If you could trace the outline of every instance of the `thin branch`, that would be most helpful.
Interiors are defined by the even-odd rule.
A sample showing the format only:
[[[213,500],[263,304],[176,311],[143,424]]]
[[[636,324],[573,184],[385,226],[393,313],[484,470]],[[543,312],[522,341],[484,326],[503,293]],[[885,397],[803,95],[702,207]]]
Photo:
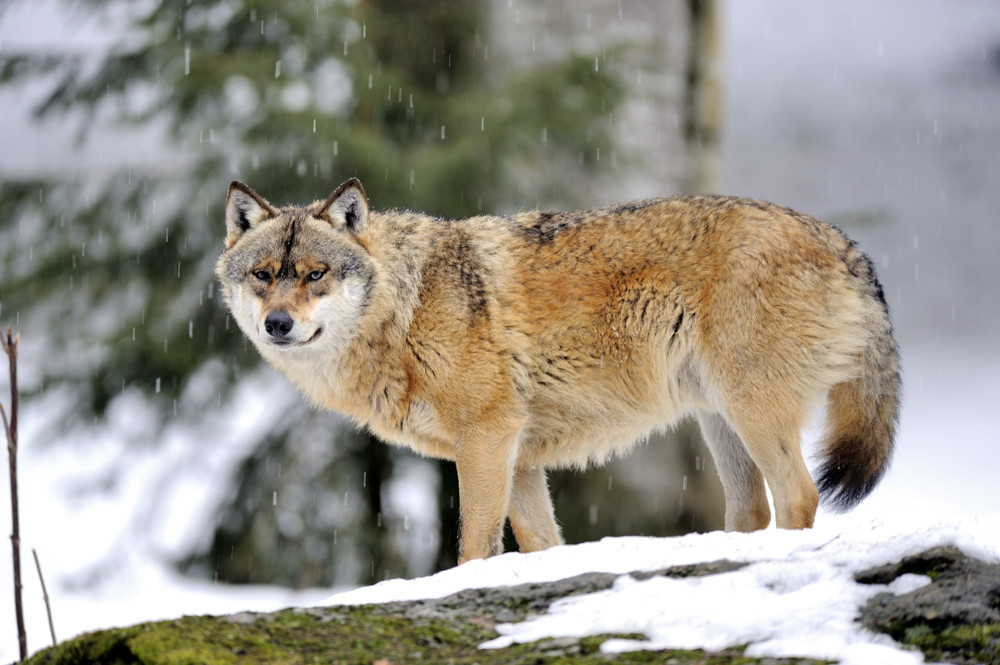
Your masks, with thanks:
[[[20,660],[24,661],[27,657],[27,638],[24,621],[22,596],[20,553],[19,516],[17,481],[17,447],[18,401],[17,378],[17,348],[20,336],[12,337],[9,325],[4,336],[0,334],[0,345],[8,357],[11,399],[11,410],[9,423],[4,412],[3,419],[8,441],[8,449],[12,516],[12,531],[11,535],[14,585],[14,595],[19,644]]]
[[[36,549],[32,548],[32,552],[36,566],[41,586],[48,619],[49,628],[53,646],[57,646],[57,642],[52,615],[50,601]]]
[[[11,435],[7,418],[6,413],[3,407],[2,403],[0,403],[0,419],[2,419],[4,431],[8,442],[8,447],[9,449],[14,447],[14,444]]]

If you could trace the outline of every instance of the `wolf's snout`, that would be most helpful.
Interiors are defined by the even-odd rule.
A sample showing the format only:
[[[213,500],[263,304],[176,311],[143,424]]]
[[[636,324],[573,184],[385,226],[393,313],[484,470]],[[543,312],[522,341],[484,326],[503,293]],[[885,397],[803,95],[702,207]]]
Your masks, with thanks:
[[[264,324],[265,331],[276,340],[283,340],[291,331],[294,325],[294,320],[287,312],[282,310],[270,313],[266,318]]]

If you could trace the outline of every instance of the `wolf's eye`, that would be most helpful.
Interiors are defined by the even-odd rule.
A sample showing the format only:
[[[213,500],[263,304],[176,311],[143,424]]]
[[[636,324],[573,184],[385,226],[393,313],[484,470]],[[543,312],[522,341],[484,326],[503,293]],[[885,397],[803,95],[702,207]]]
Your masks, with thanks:
[[[257,270],[252,272],[253,276],[262,281],[270,281],[270,275],[268,271],[262,270]]]
[[[317,281],[321,279],[325,275],[326,271],[324,270],[315,270],[308,274],[307,279],[310,281]]]

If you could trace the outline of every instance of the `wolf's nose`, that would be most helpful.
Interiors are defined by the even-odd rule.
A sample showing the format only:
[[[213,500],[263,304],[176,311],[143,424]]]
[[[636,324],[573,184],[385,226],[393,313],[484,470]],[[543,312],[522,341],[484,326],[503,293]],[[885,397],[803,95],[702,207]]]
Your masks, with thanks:
[[[277,339],[282,339],[288,335],[294,326],[294,319],[285,311],[282,310],[273,312],[266,317],[264,324],[265,329],[268,334]]]

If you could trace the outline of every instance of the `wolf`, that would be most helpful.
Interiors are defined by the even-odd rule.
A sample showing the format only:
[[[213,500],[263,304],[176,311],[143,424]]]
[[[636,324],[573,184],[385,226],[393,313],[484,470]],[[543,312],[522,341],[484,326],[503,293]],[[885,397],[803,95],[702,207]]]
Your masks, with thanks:
[[[226,206],[226,237],[215,269],[231,315],[265,360],[287,377],[313,405],[347,415],[386,442],[455,462],[459,478],[460,562],[502,553],[502,530],[508,517],[521,552],[540,550],[563,543],[547,487],[546,469],[599,464],[686,416],[696,417],[725,489],[725,529],[747,531],[767,528],[772,518],[764,483],[772,492],[777,528],[811,528],[821,493],[834,509],[849,509],[872,491],[891,463],[901,390],[899,356],[883,292],[870,259],[837,228],[789,208],[746,198],[702,194],[653,199],[576,212],[533,212],[448,220],[412,211],[371,209],[360,181],[350,178],[323,201],[277,208],[240,181],[230,184]],[[815,483],[804,463],[799,433],[814,407],[825,403],[827,424]]]

